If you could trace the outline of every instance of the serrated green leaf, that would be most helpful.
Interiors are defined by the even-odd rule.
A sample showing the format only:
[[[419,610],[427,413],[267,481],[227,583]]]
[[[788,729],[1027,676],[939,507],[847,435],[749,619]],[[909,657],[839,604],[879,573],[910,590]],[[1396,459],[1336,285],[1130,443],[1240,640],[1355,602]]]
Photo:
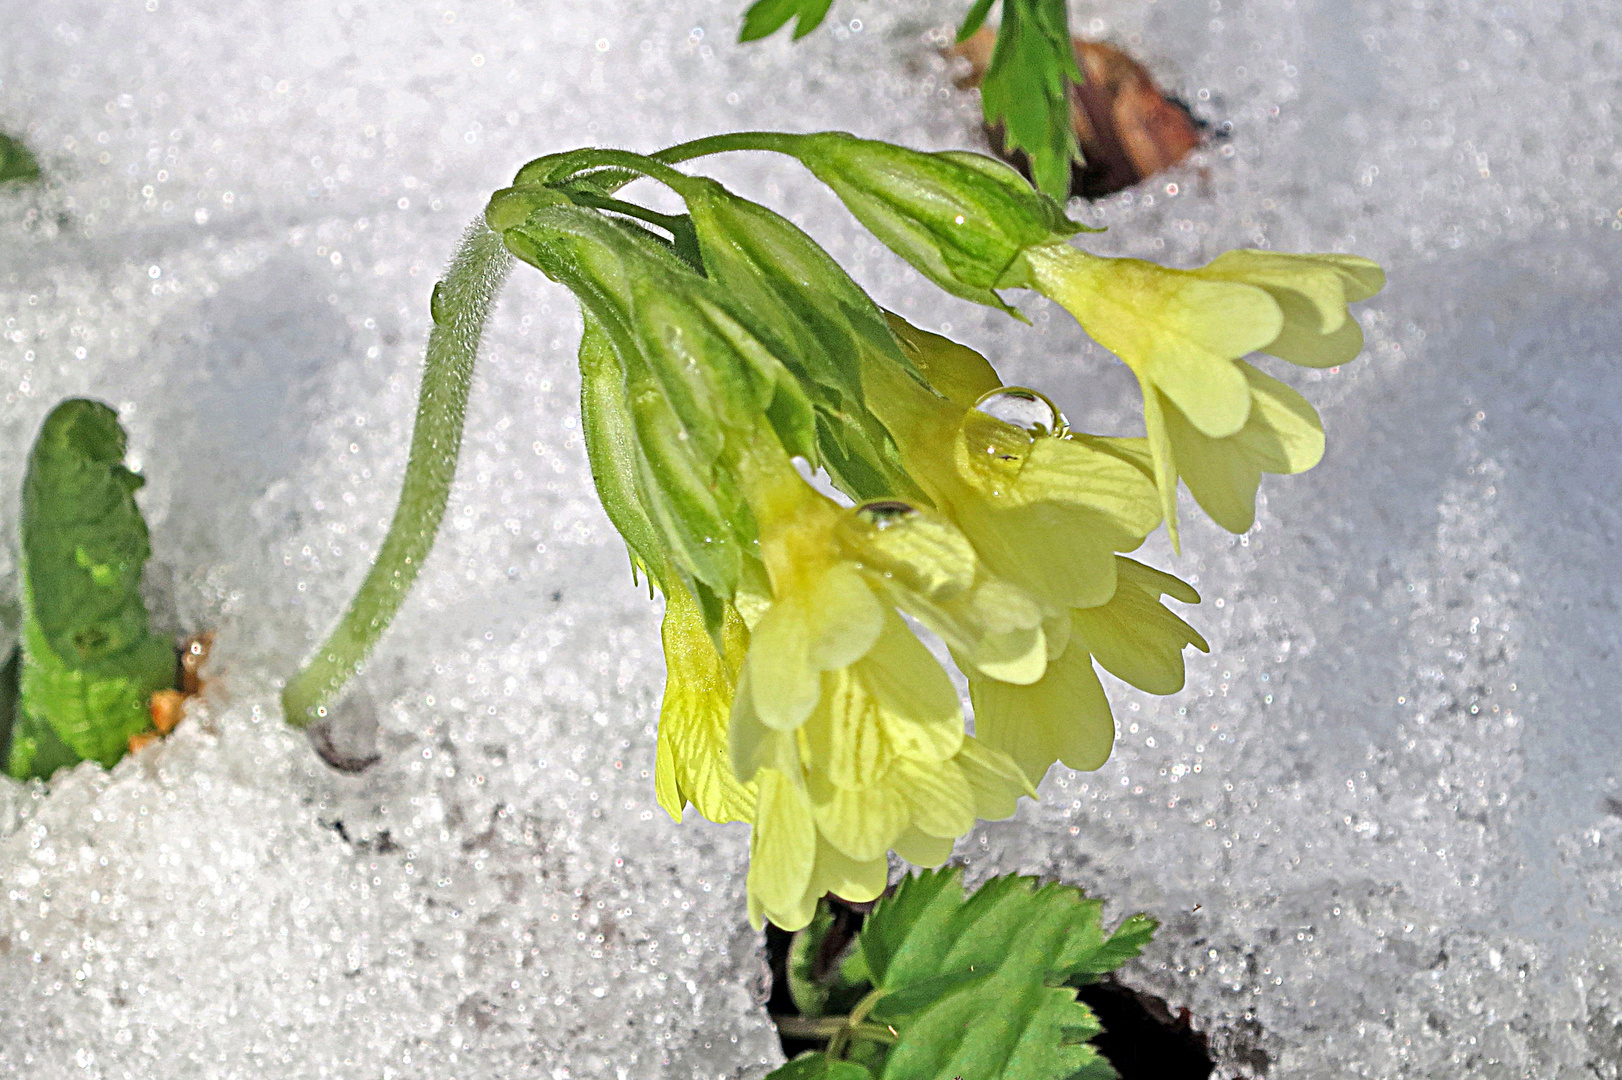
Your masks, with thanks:
[[[792,18],[797,19],[793,36],[796,41],[813,31],[824,19],[831,5],[831,0],[758,0],[746,11],[739,37],[740,42],[753,41],[772,35]]]
[[[986,1080],[1066,1080],[1073,1077],[1107,1078],[1115,1073],[1088,1041],[1101,1030],[1094,1015],[1064,983],[1072,977],[1106,971],[1138,952],[1153,930],[1153,921],[1141,915],[1128,920],[1113,935],[1105,936],[1100,921],[1102,905],[1074,888],[1014,875],[992,879],[965,898],[959,869],[949,868],[905,878],[871,915],[858,939],[878,991],[868,1019],[886,1025],[898,1038],[884,1053],[879,1080],[944,1080],[972,1076]]]
[[[1127,918],[1102,945],[1085,957],[1065,958],[1065,964],[1070,975],[1100,975],[1114,970],[1130,960],[1136,958],[1149,943],[1158,927],[1158,921],[1146,914],[1140,913]]]
[[[1068,196],[1072,162],[1080,159],[1080,149],[1071,118],[1069,87],[1083,81],[1069,30],[1067,0],[1006,0],[993,54],[981,85],[983,113],[988,123],[1003,125],[1006,149],[1026,152],[1036,188],[1061,202]]]
[[[798,1057],[768,1074],[765,1080],[873,1080],[872,1073],[865,1067],[852,1061],[832,1059],[822,1052],[809,1052]]]
[[[929,1007],[947,995],[977,983],[994,974],[994,969],[987,967],[980,970],[965,970],[950,972],[908,984],[878,1000],[869,1014],[869,1018],[876,1023],[891,1023]]]
[[[39,179],[40,171],[37,160],[24,144],[13,137],[0,132],[0,183],[11,181],[27,182]]]
[[[125,752],[129,736],[149,726],[148,700],[154,691],[175,685],[176,663],[172,643],[151,634],[140,588],[143,567],[150,553],[147,530],[133,498],[143,479],[123,466],[126,438],[111,407],[75,398],[58,405],[47,418],[31,451],[22,494],[20,579],[24,622],[18,718],[6,767],[13,777],[47,776],[69,756],[112,766]]]

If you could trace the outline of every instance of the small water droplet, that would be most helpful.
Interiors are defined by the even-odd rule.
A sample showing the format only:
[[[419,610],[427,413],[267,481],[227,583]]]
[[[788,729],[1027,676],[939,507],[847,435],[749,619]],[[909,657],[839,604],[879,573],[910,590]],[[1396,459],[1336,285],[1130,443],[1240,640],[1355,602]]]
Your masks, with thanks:
[[[1036,436],[1061,437],[1069,432],[1068,423],[1058,408],[1040,392],[1023,387],[1009,386],[993,390],[982,396],[976,404],[977,410]]]
[[[889,528],[920,512],[910,504],[897,500],[882,500],[863,504],[854,511],[857,516],[875,528],[881,530]]]

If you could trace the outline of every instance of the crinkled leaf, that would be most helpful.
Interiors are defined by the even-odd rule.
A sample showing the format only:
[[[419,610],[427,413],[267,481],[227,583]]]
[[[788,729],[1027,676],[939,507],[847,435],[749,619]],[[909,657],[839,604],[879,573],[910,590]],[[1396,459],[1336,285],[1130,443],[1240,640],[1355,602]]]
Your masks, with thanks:
[[[23,487],[20,574],[24,624],[19,714],[7,765],[13,777],[44,776],[62,762],[63,752],[111,766],[125,753],[129,736],[149,726],[148,700],[154,691],[174,686],[176,671],[173,644],[151,633],[139,583],[150,551],[147,529],[133,498],[143,479],[122,465],[127,439],[111,407],[75,398],[58,405],[47,418],[31,452]]]

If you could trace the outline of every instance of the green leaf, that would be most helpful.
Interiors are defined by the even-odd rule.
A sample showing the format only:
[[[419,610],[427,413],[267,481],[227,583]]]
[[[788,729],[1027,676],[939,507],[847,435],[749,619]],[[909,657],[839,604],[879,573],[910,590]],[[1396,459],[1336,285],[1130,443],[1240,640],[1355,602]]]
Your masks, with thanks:
[[[1030,159],[1032,175],[1038,189],[1062,202],[1069,193],[1071,164],[1081,156],[1071,117],[1069,85],[1085,80],[1076,58],[1069,28],[1066,0],[1006,0],[993,54],[981,86],[983,112],[987,123],[1003,125],[1006,149],[1024,151]]]
[[[873,1075],[866,1067],[851,1061],[833,1059],[821,1052],[807,1052],[768,1074],[765,1080],[873,1080]]]
[[[996,0],[976,0],[960,26],[956,39],[957,43],[961,44],[976,33],[984,23]]]
[[[36,158],[21,141],[0,132],[0,183],[11,181],[27,182],[39,179],[40,171]]]
[[[1114,970],[1130,960],[1136,958],[1149,943],[1158,927],[1158,921],[1146,914],[1140,913],[1125,919],[1104,944],[1085,957],[1066,958],[1071,977],[1079,975],[1100,975]]]
[[[790,18],[798,18],[793,36],[796,41],[813,31],[824,19],[831,5],[831,0],[758,0],[746,11],[739,37],[740,42],[749,42],[769,36],[785,25]]]
[[[949,868],[905,878],[871,915],[858,939],[878,991],[868,1018],[894,1032],[897,1040],[883,1052],[879,1080],[947,1080],[972,1076],[980,1080],[1068,1080],[1075,1077],[1111,1077],[1115,1072],[1088,1041],[1102,1029],[1067,981],[1110,970],[1139,951],[1154,929],[1153,920],[1137,915],[1107,937],[1101,927],[1101,904],[1074,888],[1016,876],[994,878],[965,898],[959,869]]]
[[[20,579],[24,622],[18,719],[6,767],[13,777],[44,776],[69,760],[90,759],[109,767],[125,754],[128,738],[149,726],[149,695],[175,684],[176,664],[172,643],[149,632],[148,614],[140,594],[141,572],[150,553],[147,530],[132,496],[144,481],[122,465],[127,439],[111,407],[76,398],[62,403],[48,416],[31,451],[22,494]]]

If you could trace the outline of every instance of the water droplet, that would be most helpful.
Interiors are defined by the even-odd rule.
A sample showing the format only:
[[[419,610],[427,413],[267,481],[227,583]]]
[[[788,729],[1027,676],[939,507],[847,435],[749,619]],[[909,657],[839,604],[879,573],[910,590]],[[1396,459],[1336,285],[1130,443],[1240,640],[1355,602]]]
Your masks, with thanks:
[[[1040,392],[1023,387],[1009,386],[993,390],[982,396],[976,404],[977,410],[1036,436],[1048,436],[1061,437],[1069,432],[1068,423],[1058,408]]]
[[[445,286],[445,282],[441,281],[435,284],[431,296],[430,306],[431,316],[435,324],[444,324],[448,323],[450,316],[448,291]]]
[[[886,500],[866,503],[858,507],[853,513],[876,529],[883,530],[891,527],[918,513],[918,509],[907,503],[896,500]]]

